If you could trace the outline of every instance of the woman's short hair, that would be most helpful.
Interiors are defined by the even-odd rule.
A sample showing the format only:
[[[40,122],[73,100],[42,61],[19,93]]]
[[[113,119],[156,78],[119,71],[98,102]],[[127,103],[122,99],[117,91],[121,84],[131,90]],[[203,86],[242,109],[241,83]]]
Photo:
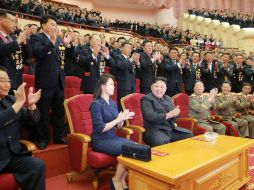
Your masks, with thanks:
[[[107,83],[109,79],[115,80],[115,77],[113,75],[106,73],[105,73],[101,75],[97,82],[94,92],[93,96],[95,99],[101,96],[102,91],[101,86],[106,84]]]

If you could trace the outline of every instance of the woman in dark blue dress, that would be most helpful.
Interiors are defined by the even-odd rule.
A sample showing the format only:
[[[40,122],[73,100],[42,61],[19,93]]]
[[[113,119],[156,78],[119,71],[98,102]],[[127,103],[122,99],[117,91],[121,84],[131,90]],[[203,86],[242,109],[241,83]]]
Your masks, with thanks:
[[[125,110],[119,113],[116,105],[114,101],[109,97],[114,94],[114,85],[113,76],[109,74],[103,74],[99,80],[94,93],[94,98],[95,98],[90,107],[90,112],[91,112],[93,128],[92,139],[92,146],[95,151],[100,152],[114,156],[118,156],[121,155],[122,149],[122,143],[127,142],[131,143],[133,142],[125,138],[118,137],[115,132],[115,127],[120,129],[123,125],[125,120],[133,118],[134,113],[128,111],[130,110]],[[115,176],[112,178],[111,185],[111,189],[118,189],[116,190],[128,189],[126,184],[125,179],[127,175],[127,171],[123,165],[118,164]]]

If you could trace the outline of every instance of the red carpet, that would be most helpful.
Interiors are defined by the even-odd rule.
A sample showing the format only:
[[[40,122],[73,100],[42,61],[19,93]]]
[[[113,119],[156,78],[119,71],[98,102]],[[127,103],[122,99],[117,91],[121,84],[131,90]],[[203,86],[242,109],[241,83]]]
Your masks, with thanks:
[[[92,182],[92,178],[91,174],[85,174],[80,176],[74,177],[73,182],[72,184],[68,184],[67,180],[66,179],[65,174],[50,178],[47,179],[47,183],[46,189],[49,190],[55,190],[57,186],[57,189],[66,190],[93,190],[91,180]],[[249,173],[251,177],[251,180],[243,187],[239,190],[254,190],[254,147],[252,147],[249,152]],[[101,176],[100,180],[99,190],[108,190],[110,189],[109,185],[109,181],[111,176],[107,175],[103,176]]]

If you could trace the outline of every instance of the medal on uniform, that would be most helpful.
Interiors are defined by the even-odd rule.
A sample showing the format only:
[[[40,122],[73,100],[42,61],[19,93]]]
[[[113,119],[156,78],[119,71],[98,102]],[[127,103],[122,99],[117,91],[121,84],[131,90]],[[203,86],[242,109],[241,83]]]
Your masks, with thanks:
[[[12,54],[12,58],[14,61],[16,65],[16,69],[19,70],[23,68],[22,61],[23,63],[22,54],[21,46],[20,45],[20,50],[19,50]]]
[[[65,48],[63,44],[60,44],[59,47],[60,53],[61,65],[61,69],[64,69],[64,65],[65,53]]]

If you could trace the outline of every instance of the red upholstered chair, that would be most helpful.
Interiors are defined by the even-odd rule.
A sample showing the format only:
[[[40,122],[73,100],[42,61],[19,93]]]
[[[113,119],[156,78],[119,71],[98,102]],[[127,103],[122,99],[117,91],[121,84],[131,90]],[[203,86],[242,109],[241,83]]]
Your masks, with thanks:
[[[117,104],[117,81],[114,81],[114,85],[115,89],[114,87],[114,93],[111,97]]]
[[[70,164],[73,172],[69,173],[66,175],[68,182],[72,182],[72,178],[77,175],[86,171],[89,169],[94,171],[93,188],[96,189],[98,188],[98,180],[100,171],[110,168],[115,166],[117,162],[116,157],[111,156],[103,153],[95,152],[92,148],[90,144],[92,131],[92,122],[91,115],[89,109],[90,105],[93,100],[93,96],[90,94],[81,94],[65,100],[64,105],[70,129],[70,134],[67,139],[68,143],[69,149]],[[126,133],[128,139],[133,132],[129,129],[123,129]]]
[[[28,91],[30,87],[33,87],[35,91],[35,76],[31,74],[22,74],[22,78],[23,82],[27,83],[26,88],[25,86],[25,91],[27,95],[28,93]],[[26,107],[28,106],[26,101],[25,105]]]
[[[80,90],[81,79],[79,77],[71,76],[66,76],[65,79],[65,89],[64,93],[65,95],[65,99],[68,99],[76,95],[81,94],[83,93]]]
[[[143,135],[143,134],[145,131],[144,127],[143,126],[143,119],[140,105],[141,103],[141,99],[144,95],[145,94],[136,93],[132,93],[134,94],[130,94],[122,98],[121,99],[121,105],[123,109],[128,109],[133,112],[135,112],[134,118],[130,120],[126,120],[126,127],[130,128],[133,130],[133,134],[131,136],[131,140],[136,141],[134,142],[142,143]]]
[[[18,190],[19,187],[14,178],[13,174],[11,173],[4,173],[0,174],[0,190]],[[36,150],[36,146],[32,143],[28,141],[24,140],[19,141],[26,147],[29,152],[31,152],[35,150]]]
[[[180,118],[177,119],[177,124],[180,126],[187,126],[184,128],[191,130],[194,135],[198,135],[202,134],[206,132],[206,130],[196,124],[197,120],[193,118],[189,118],[188,114],[189,112],[189,98],[187,94],[183,93],[179,93],[172,97],[173,101],[176,106],[180,106],[179,107],[181,111],[180,114]]]
[[[137,93],[133,93],[122,98],[121,100],[121,104],[123,109],[128,109],[133,112],[135,112],[135,115],[133,119],[129,120],[126,121],[126,123],[127,127],[132,129],[134,133],[131,136],[131,140],[136,141],[134,142],[142,143],[142,140],[143,134],[145,131],[145,129],[143,127],[143,119],[140,105],[141,103],[141,98],[145,95],[143,94]],[[192,131],[193,126],[194,128],[194,124],[195,120],[192,118],[178,118],[176,122],[179,127],[182,127],[188,129]]]

